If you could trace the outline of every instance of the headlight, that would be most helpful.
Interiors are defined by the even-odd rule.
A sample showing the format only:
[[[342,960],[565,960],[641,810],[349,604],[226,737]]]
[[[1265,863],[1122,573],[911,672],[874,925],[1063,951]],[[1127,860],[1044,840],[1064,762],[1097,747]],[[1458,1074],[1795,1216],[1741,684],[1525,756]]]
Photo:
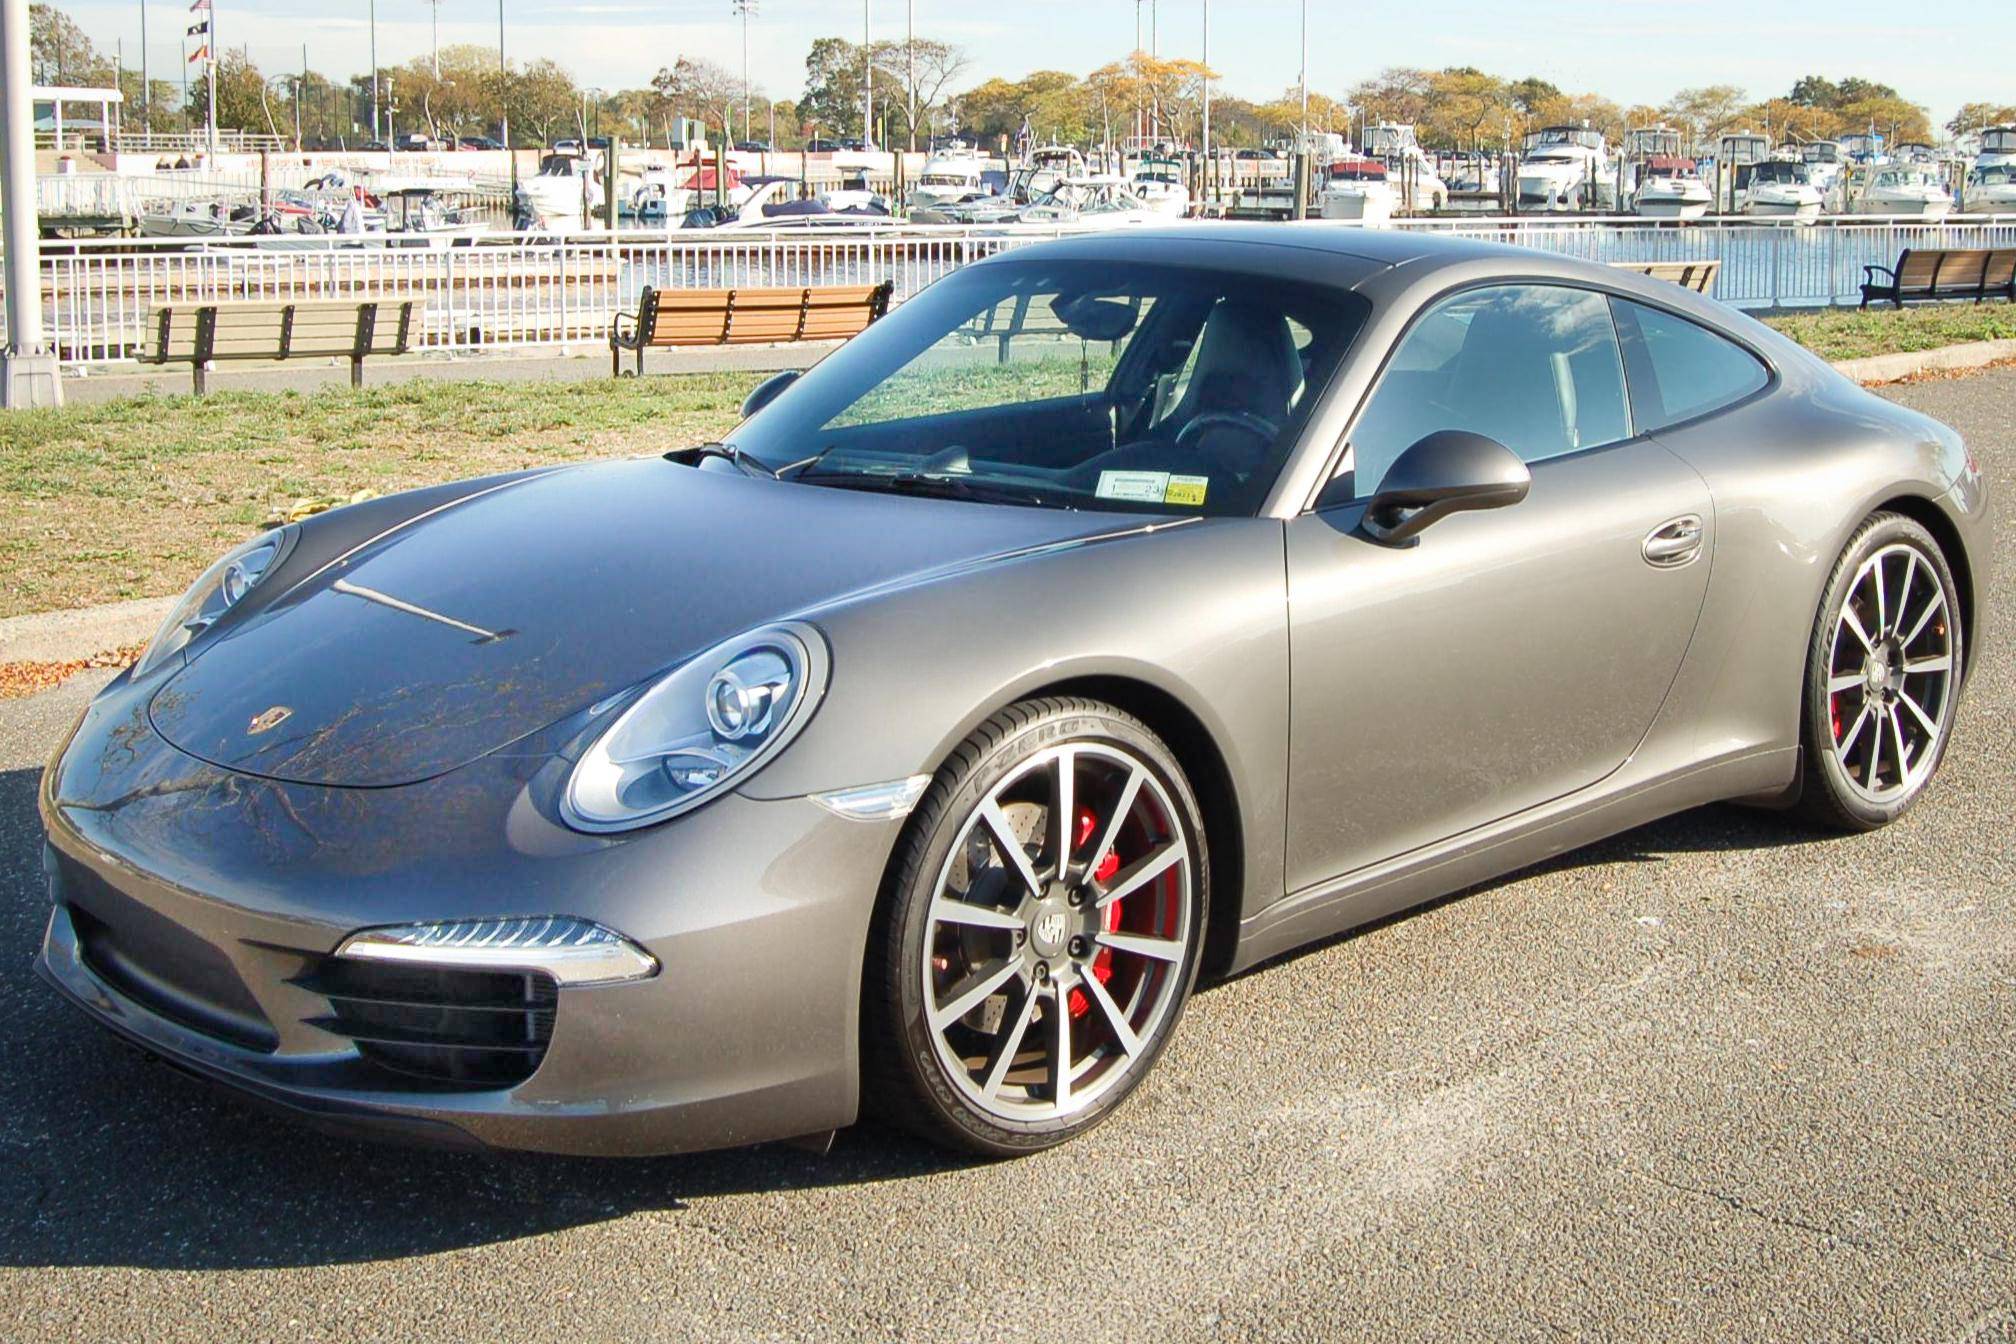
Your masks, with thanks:
[[[725,643],[669,672],[624,711],[590,746],[572,772],[562,798],[562,815],[570,826],[590,832],[622,831],[662,821],[691,809],[734,786],[778,752],[805,723],[824,688],[827,670],[824,640],[811,627],[796,623],[763,628]]]
[[[242,544],[214,563],[189,589],[158,628],[134,670],[133,676],[140,677],[186,646],[197,633],[211,625],[255,587],[276,564],[292,537],[282,529],[271,531]]]

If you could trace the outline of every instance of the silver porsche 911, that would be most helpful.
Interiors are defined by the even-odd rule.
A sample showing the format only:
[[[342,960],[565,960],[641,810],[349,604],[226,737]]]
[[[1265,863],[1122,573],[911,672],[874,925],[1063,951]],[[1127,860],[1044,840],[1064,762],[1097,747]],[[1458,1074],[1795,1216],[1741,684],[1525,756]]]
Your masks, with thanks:
[[[1194,984],[1681,808],[1739,798],[1847,829],[1888,824],[1924,794],[1950,739],[1976,630],[1986,505],[1981,473],[1953,431],[1864,392],[1757,323],[1669,284],[1539,253],[1360,230],[1250,226],[1092,237],[1013,250],[939,281],[810,371],[765,382],[727,441],[640,460],[522,472],[356,504],[253,539],[224,557],[187,592],[138,663],[99,694],[47,772],[41,796],[53,908],[40,971],[113,1032],[193,1072],[312,1119],[412,1138],[575,1153],[652,1153],[828,1134],[870,1108],[947,1145],[999,1155],[1056,1145],[1112,1115],[1167,1046]]]

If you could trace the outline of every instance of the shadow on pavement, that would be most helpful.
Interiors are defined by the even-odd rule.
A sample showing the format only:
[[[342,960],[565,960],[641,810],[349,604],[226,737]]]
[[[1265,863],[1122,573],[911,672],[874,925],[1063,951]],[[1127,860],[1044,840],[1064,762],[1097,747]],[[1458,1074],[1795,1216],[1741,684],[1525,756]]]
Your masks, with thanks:
[[[39,771],[14,770],[0,779],[0,1039],[0,1266],[108,1265],[195,1270],[336,1264],[412,1256],[516,1239],[644,1211],[678,1212],[692,1199],[711,1195],[899,1180],[959,1168],[964,1162],[896,1132],[872,1126],[845,1133],[826,1157],[778,1146],[664,1159],[590,1160],[412,1150],[324,1136],[149,1059],[88,1022],[38,981],[29,968],[47,917],[34,804]],[[1675,852],[1773,846],[1822,837],[1786,817],[1715,807],[1681,815],[1549,862],[1546,869],[1615,862],[1657,862]]]

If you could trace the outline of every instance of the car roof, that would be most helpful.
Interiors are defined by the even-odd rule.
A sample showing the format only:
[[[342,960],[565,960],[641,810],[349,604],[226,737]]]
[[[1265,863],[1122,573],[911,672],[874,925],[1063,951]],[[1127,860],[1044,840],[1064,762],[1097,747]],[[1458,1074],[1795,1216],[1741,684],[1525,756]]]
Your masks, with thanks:
[[[1395,267],[1437,268],[1478,261],[1529,262],[1537,255],[1534,250],[1468,239],[1455,239],[1414,231],[1392,231],[1323,223],[1235,222],[1105,230],[1035,245],[1042,257],[1109,261],[1120,255],[1139,261],[1151,252],[1155,260],[1169,264],[1251,272],[1293,274],[1311,282],[1348,289]],[[1031,248],[1017,248],[997,255],[994,261],[1031,256]]]

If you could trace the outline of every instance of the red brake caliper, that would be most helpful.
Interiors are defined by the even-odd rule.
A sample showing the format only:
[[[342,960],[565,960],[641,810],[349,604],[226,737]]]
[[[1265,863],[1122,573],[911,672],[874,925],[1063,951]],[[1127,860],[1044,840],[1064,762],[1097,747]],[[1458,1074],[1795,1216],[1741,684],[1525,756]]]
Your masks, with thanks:
[[[1077,812],[1074,850],[1088,843],[1098,825],[1098,819],[1090,809],[1081,807]],[[1109,982],[1112,974],[1112,951],[1102,947],[1091,963],[1091,974],[1103,985]],[[1120,862],[1116,848],[1105,855],[1092,873],[1093,878],[1103,884],[1110,881],[1119,870]],[[1068,996],[1069,1011],[1074,1018],[1086,1015],[1090,1010],[1090,1001],[1083,990],[1074,988]],[[1119,930],[1120,924],[1120,902],[1116,901],[1105,907],[1102,919],[1103,927],[1109,931]]]

